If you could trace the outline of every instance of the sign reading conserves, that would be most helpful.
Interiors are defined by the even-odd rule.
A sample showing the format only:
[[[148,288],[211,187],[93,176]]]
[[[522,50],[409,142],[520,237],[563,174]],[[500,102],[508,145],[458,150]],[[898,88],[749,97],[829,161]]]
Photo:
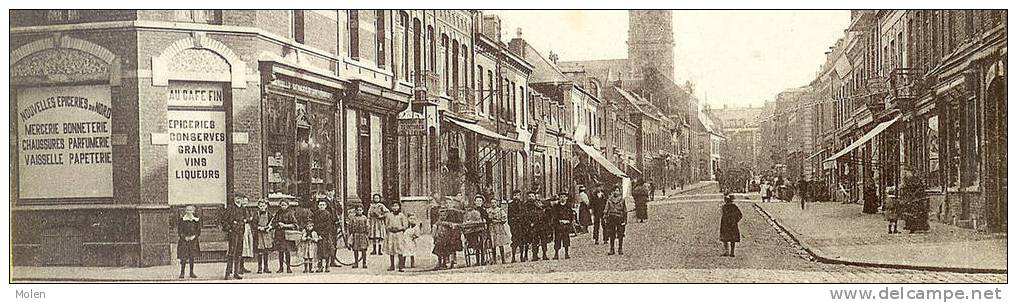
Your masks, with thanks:
[[[112,167],[111,128],[110,87],[101,85],[88,86],[69,86],[26,88],[17,91],[18,146],[18,163],[19,197],[25,199],[50,198],[79,198],[112,197]]]
[[[226,200],[226,138],[225,113],[221,111],[172,110],[167,111],[168,149],[168,200],[170,205],[197,204],[224,204]]]

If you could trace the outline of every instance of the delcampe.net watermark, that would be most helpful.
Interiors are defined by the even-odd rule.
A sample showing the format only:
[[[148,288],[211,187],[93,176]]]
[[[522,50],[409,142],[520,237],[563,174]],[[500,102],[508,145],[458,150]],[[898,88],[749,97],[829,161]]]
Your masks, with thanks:
[[[1002,300],[1001,289],[997,288],[985,289],[945,289],[911,288],[902,287],[896,288],[886,287],[882,289],[830,289],[830,298],[836,300],[876,300],[925,301],[938,301],[945,302],[957,300]]]

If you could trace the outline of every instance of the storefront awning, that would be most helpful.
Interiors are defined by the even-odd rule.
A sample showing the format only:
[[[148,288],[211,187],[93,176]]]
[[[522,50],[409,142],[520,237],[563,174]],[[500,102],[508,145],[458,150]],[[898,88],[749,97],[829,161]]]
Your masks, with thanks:
[[[806,160],[810,160],[818,156],[826,151],[826,149],[825,148],[820,150],[806,158]]]
[[[477,133],[477,134],[498,142],[500,147],[506,150],[521,151],[525,150],[525,144],[520,141],[506,137],[475,123],[472,123],[451,118],[446,118],[446,120],[467,130]]]
[[[630,164],[626,164],[627,168],[631,171],[635,173],[635,174],[642,175],[642,171],[635,167],[635,166]]]
[[[593,147],[577,142],[574,144],[580,148],[580,149],[601,166],[605,168],[607,171],[616,176],[623,178],[628,177],[625,173],[612,163],[608,160],[598,151]]]
[[[839,158],[849,153],[855,149],[863,145],[882,132],[888,128],[894,123],[899,120],[900,116],[899,114],[892,119],[888,121],[881,123],[877,125],[871,130],[845,148],[839,151],[835,154],[828,158],[823,161],[824,162],[836,161]]]

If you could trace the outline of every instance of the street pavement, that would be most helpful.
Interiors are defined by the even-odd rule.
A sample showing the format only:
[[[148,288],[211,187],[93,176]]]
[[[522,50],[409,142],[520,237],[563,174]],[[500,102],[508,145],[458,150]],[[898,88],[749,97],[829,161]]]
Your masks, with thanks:
[[[376,282],[499,282],[508,283],[531,282],[653,282],[676,283],[700,282],[787,283],[825,283],[842,282],[865,283],[910,283],[953,282],[961,283],[1006,282],[1006,274],[973,274],[880,268],[818,263],[802,257],[803,253],[777,233],[764,216],[754,210],[751,202],[737,202],[744,216],[741,222],[742,241],[738,245],[735,257],[721,257],[722,245],[719,241],[719,220],[721,200],[715,199],[673,199],[658,201],[649,207],[650,220],[642,224],[630,219],[627,229],[624,255],[607,256],[607,245],[594,245],[590,233],[572,238],[571,259],[513,263],[435,271],[428,269],[435,263],[429,253],[429,237],[421,237],[420,257],[417,268],[404,273],[386,272],[387,257],[375,256],[370,259],[371,268],[367,270],[346,268],[335,269],[332,273],[249,275],[242,282],[266,283],[271,282],[369,283]],[[63,274],[52,268],[14,268],[15,279],[64,280],[89,274],[116,280],[175,280],[176,266],[163,266],[143,269],[123,269],[119,272],[104,272],[100,269],[78,268],[76,274]],[[207,279],[219,278],[221,264],[202,264],[198,274]]]
[[[938,268],[986,272],[1000,272],[1007,270],[1007,234],[990,234],[930,221],[930,231],[912,234],[900,229],[901,233],[891,235],[887,231],[887,224],[882,214],[862,214],[861,205],[830,202],[817,203],[807,203],[806,210],[801,210],[798,203],[762,203],[758,205],[812,251],[820,257],[838,261],[863,263],[910,268]],[[899,227],[905,226],[902,220]]]

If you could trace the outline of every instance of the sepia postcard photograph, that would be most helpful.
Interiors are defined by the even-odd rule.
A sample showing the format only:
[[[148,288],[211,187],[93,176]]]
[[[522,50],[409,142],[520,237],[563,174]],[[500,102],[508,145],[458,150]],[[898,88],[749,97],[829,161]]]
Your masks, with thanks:
[[[699,9],[593,8],[465,9],[482,3],[414,3],[381,9],[344,9],[375,3],[291,3],[296,8],[164,9],[9,9],[9,194],[8,224],[9,290],[17,302],[43,302],[47,284],[172,284],[222,284],[479,283],[880,284],[871,287],[813,290],[815,300],[1003,300],[1008,279],[1007,133],[1008,10],[1004,7],[869,9],[785,9],[775,10]],[[927,289],[897,284],[937,284]],[[942,293],[939,284],[957,284]]]

